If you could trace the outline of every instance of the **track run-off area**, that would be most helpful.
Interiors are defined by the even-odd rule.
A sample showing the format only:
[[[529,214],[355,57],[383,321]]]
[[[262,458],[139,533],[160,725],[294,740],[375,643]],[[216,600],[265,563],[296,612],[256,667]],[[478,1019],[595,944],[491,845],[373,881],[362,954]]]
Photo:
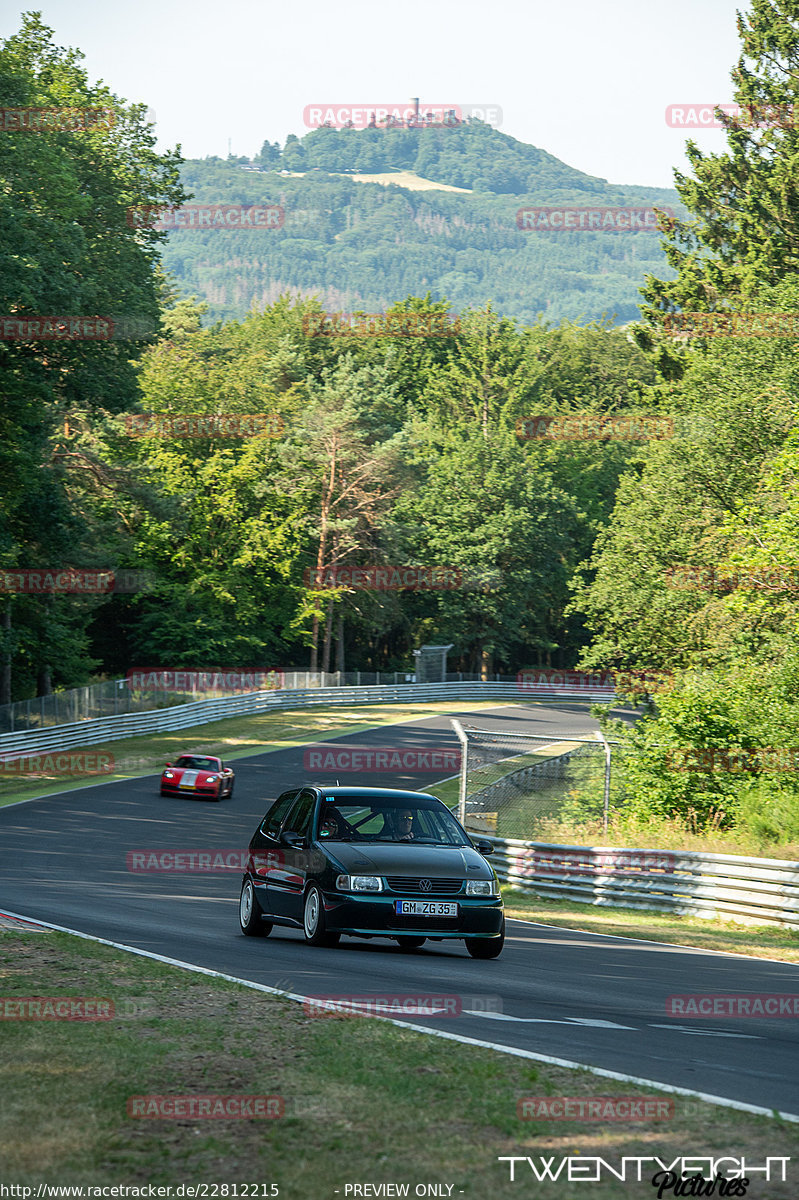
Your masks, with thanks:
[[[306,946],[301,932],[276,927],[266,939],[243,937],[238,926],[239,871],[204,873],[133,871],[129,855],[143,851],[244,850],[270,802],[288,788],[309,781],[300,746],[237,759],[235,795],[218,803],[159,796],[157,775],[100,784],[0,808],[0,910],[300,997],[456,997],[456,1011],[445,1017],[412,1016],[402,1023],[506,1050],[726,1101],[799,1119],[799,1020],[776,1017],[679,1019],[669,1016],[668,997],[691,995],[799,995],[799,965],[585,932],[508,919],[505,948],[498,961],[471,960],[462,942],[429,942],[410,955],[391,941],[344,938],[337,949]],[[583,705],[491,707],[452,715],[481,728],[550,735],[588,736],[598,727]],[[337,744],[404,749],[459,748],[448,715],[440,714],[335,738]],[[384,774],[340,774],[340,783],[424,790],[437,781],[430,773]],[[198,744],[202,734],[191,730],[185,741]]]

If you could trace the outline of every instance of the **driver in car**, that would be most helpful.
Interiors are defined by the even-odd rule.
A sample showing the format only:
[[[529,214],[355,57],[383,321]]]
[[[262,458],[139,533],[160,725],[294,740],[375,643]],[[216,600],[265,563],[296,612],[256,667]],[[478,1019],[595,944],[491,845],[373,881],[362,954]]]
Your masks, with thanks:
[[[414,813],[406,808],[401,808],[398,812],[390,811],[384,814],[385,832],[392,840],[414,840],[415,836],[413,829]]]
[[[320,821],[319,831],[322,838],[341,838],[343,829],[340,816],[335,808],[330,807],[325,810]]]

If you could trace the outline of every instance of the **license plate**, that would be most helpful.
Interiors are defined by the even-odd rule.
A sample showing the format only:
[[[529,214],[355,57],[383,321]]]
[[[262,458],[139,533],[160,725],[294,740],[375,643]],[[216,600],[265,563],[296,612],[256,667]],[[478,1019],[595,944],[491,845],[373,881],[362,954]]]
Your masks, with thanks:
[[[396,901],[396,915],[432,917],[458,917],[458,906],[456,902],[424,901]]]

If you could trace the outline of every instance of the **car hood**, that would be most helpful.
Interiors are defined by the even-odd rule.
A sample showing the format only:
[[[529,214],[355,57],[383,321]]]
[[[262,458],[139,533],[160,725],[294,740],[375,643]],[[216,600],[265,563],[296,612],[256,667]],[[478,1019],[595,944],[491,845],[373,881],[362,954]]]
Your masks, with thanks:
[[[455,847],[420,845],[409,843],[354,843],[326,841],[321,845],[329,857],[334,858],[348,874],[362,874],[424,876],[435,878],[461,877],[468,878],[488,878],[494,874],[483,856],[472,847]]]

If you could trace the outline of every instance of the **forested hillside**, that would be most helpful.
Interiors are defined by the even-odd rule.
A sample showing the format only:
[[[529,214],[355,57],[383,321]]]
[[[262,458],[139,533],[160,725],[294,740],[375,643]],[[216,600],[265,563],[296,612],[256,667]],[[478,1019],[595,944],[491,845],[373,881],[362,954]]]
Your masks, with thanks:
[[[182,181],[198,203],[280,204],[286,212],[282,229],[258,231],[171,231],[163,252],[164,267],[189,291],[209,302],[208,319],[240,318],[285,294],[320,297],[326,309],[383,311],[401,296],[430,294],[457,312],[492,302],[504,314],[526,322],[609,318],[619,324],[638,318],[640,280],[647,270],[669,276],[657,232],[536,232],[517,229],[516,214],[525,205],[680,207],[672,190],[616,186],[573,169],[548,154],[479,123],[455,129],[313,130],[301,140],[290,136],[283,151],[266,143],[257,162],[262,171],[246,170],[247,161],[193,160],[182,165]],[[357,181],[353,172],[410,172],[435,182],[474,190],[466,194]],[[298,178],[278,174],[286,169],[302,173]]]

